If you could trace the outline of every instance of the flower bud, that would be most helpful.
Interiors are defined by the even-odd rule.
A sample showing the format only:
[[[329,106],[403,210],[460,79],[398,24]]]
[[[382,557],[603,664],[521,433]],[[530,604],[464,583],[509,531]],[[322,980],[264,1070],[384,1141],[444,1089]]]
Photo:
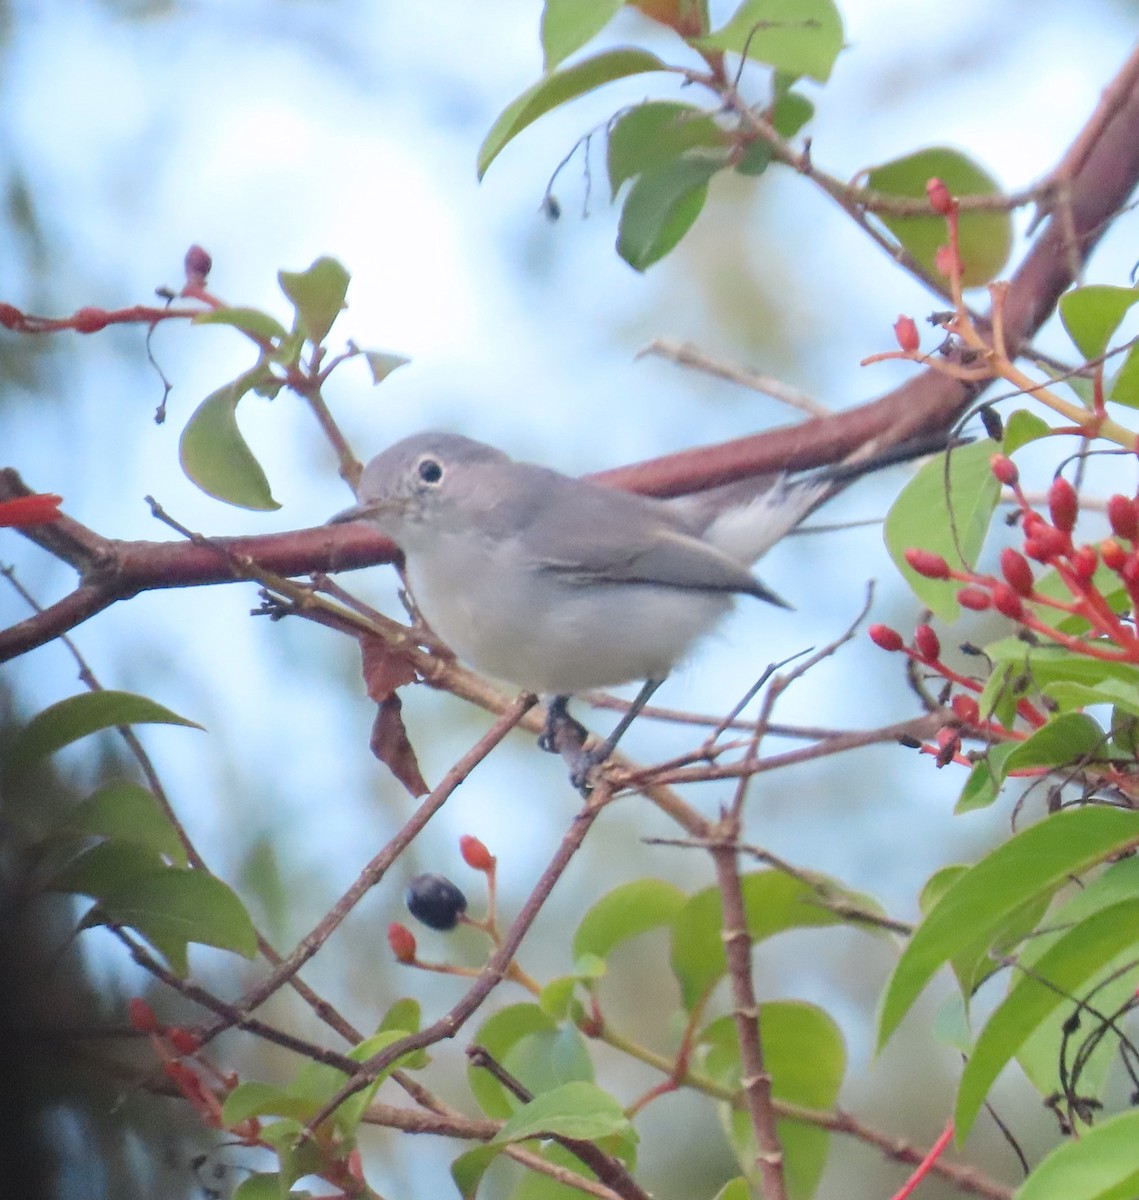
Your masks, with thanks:
[[[1053,525],[1063,533],[1069,534],[1074,527],[1079,509],[1079,499],[1075,488],[1062,476],[1057,476],[1050,487],[1048,494],[1049,509]]]
[[[1002,485],[1011,487],[1016,486],[1019,480],[1019,473],[1017,468],[1010,458],[1002,454],[994,454],[989,461],[992,473]]]
[[[872,624],[867,631],[871,640],[880,648],[889,652],[895,652],[901,650],[904,645],[904,641],[899,632],[891,627],[883,624]]]
[[[1000,564],[1002,573],[1009,586],[1021,596],[1030,596],[1034,589],[1034,580],[1031,568],[1025,557],[1013,548],[1005,546],[1000,555]]]
[[[1108,498],[1106,507],[1108,519],[1112,529],[1116,536],[1129,540],[1134,541],[1139,530],[1139,514],[1136,510],[1135,502],[1120,494],[1115,494]]]
[[[406,964],[414,963],[417,952],[416,940],[413,933],[404,925],[394,921],[388,926],[387,938],[390,949],[398,962]]]
[[[975,611],[986,611],[992,606],[992,599],[990,593],[984,589],[970,584],[960,589],[957,594],[957,599],[962,607]]]
[[[994,588],[992,595],[994,608],[1003,615],[1012,620],[1021,620],[1024,615],[1024,607],[1020,596],[1007,585],[998,583]]]
[[[939,639],[932,627],[927,624],[921,624],[915,630],[914,640],[917,649],[922,657],[931,662],[939,661],[941,654],[941,649]]]
[[[471,835],[462,835],[459,842],[460,853],[467,865],[476,870],[485,872],[495,869],[496,859],[481,840]]]
[[[948,564],[942,556],[920,548],[910,548],[905,551],[905,559],[909,566],[918,574],[931,579],[948,579],[950,569]]]
[[[906,315],[900,315],[895,322],[893,328],[898,345],[904,351],[908,353],[916,352],[920,345],[920,338],[916,324],[912,318]]]

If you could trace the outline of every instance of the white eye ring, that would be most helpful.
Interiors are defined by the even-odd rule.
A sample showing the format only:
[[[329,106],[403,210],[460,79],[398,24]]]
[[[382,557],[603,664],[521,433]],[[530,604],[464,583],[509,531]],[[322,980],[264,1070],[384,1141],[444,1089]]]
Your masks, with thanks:
[[[443,468],[440,462],[434,458],[429,456],[423,458],[417,463],[416,471],[419,481],[429,485],[439,484],[443,476]]]

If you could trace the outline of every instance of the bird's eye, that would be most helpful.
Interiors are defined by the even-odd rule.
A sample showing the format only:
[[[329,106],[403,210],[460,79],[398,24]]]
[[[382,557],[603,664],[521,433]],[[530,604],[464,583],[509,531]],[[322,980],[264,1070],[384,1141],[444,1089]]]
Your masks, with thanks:
[[[441,480],[443,473],[442,465],[436,460],[431,458],[425,458],[418,463],[417,470],[419,478],[426,484],[435,484]]]

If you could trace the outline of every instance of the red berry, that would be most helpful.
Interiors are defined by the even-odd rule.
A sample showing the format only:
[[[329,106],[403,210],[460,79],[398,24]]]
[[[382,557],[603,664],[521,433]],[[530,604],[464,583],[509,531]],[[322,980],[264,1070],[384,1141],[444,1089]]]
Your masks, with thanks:
[[[409,965],[415,961],[417,950],[416,940],[413,933],[404,925],[394,921],[388,926],[387,937],[390,949],[397,961]]]
[[[1139,556],[1132,552],[1127,558],[1120,572],[1121,576],[1126,583],[1133,585],[1139,582]]]
[[[990,459],[990,468],[993,474],[1002,485],[1012,487],[1017,485],[1019,478],[1018,469],[1011,459],[1002,454],[995,454]]]
[[[931,177],[926,183],[926,193],[932,210],[941,215],[949,215],[955,207],[955,203],[945,183],[939,177]]]
[[[1007,583],[1021,596],[1030,596],[1034,589],[1034,581],[1031,568],[1024,556],[1011,547],[1006,547],[1001,551],[1000,558],[1001,571]]]
[[[872,624],[868,630],[868,634],[872,641],[880,648],[889,652],[895,652],[901,650],[905,643],[899,632],[885,624]]]
[[[1086,545],[1081,547],[1070,557],[1074,575],[1080,582],[1087,583],[1091,581],[1095,574],[1098,564],[1098,557],[1094,547]]]
[[[959,590],[957,594],[957,600],[964,608],[976,611],[984,611],[990,608],[992,603],[991,596],[985,589],[970,585]]]
[[[916,324],[912,318],[903,314],[898,317],[893,326],[894,333],[899,346],[904,352],[911,353],[916,352],[920,345],[920,337]]]
[[[1139,530],[1139,514],[1133,501],[1120,494],[1115,494],[1108,498],[1106,507],[1108,519],[1112,529],[1116,536],[1134,541]]]
[[[1067,554],[1071,547],[1070,537],[1049,525],[1042,525],[1036,529],[1034,533],[1025,540],[1024,552],[1028,557],[1044,563],[1048,563]]]
[[[1058,476],[1053,482],[1049,490],[1048,499],[1050,513],[1053,525],[1063,533],[1070,533],[1074,527],[1079,509],[1079,497],[1074,487],[1063,476]]]
[[[935,662],[940,659],[941,651],[940,643],[936,633],[928,624],[921,624],[915,630],[914,640],[917,649],[922,657],[928,661]]]
[[[974,697],[960,692],[952,698],[951,705],[952,710],[960,721],[970,724],[974,724],[979,720],[980,712],[978,703]]]
[[[950,571],[949,565],[943,557],[932,552],[918,548],[910,548],[905,551],[905,559],[909,566],[918,574],[931,579],[947,579]]]
[[[187,1056],[195,1054],[201,1048],[201,1039],[197,1034],[183,1027],[177,1026],[172,1026],[166,1032],[172,1046],[179,1055]]]
[[[1108,539],[1100,543],[1100,556],[1103,562],[1110,570],[1118,572],[1123,566],[1127,559],[1127,552],[1116,540]]]
[[[136,1032],[149,1035],[158,1032],[160,1026],[153,1009],[147,1001],[139,997],[133,997],[128,1004],[128,1017],[130,1025]]]
[[[1024,615],[1024,609],[1021,597],[1006,584],[997,584],[992,591],[993,606],[1003,615],[1012,620],[1021,620]]]
[[[462,835],[459,842],[460,853],[467,865],[476,870],[485,872],[495,869],[496,859],[481,840],[471,835]]]

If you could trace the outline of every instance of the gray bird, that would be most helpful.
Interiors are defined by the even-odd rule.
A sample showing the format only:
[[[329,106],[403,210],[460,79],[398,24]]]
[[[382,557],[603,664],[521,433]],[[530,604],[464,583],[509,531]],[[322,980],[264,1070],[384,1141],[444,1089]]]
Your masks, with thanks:
[[[931,449],[929,444],[896,449],[883,458],[798,475],[770,474],[752,477],[690,496],[664,500],[627,493],[512,459],[498,449],[453,433],[427,432],[402,439],[372,459],[361,474],[356,505],[333,518],[333,523],[368,519],[402,549],[412,595],[425,619],[461,660],[487,674],[552,698],[542,746],[555,748],[559,722],[571,721],[564,707],[570,693],[644,680],[642,691],[606,743],[573,766],[574,783],[582,786],[591,767],[606,758],[648,697],[701,637],[715,626],[741,594],[788,608],[748,567],[856,475]]]

